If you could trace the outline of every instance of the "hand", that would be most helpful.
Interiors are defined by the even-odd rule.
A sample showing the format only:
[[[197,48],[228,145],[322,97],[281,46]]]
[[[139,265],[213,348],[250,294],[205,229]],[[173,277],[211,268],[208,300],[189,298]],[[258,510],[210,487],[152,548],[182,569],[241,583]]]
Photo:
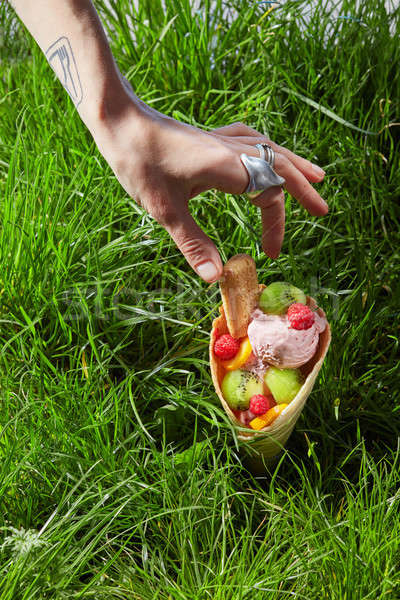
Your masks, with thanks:
[[[216,246],[204,233],[191,216],[188,206],[189,200],[200,193],[212,188],[235,194],[242,194],[248,185],[248,174],[239,157],[244,152],[249,155],[259,156],[256,143],[269,143],[275,151],[275,161],[274,170],[286,180],[285,187],[312,215],[325,215],[328,211],[328,206],[310,184],[321,181],[324,176],[323,170],[286,149],[279,146],[255,130],[240,122],[208,132],[172,119],[151,108],[137,98],[127,83],[123,83],[117,99],[105,110],[102,118],[89,128],[100,150],[127,193],[143,206],[150,215],[167,230],[193,269],[207,282],[215,282],[222,274],[222,262]],[[285,217],[283,190],[274,186],[252,201],[261,208],[263,232],[262,246],[266,254],[274,259],[278,256],[283,242]]]

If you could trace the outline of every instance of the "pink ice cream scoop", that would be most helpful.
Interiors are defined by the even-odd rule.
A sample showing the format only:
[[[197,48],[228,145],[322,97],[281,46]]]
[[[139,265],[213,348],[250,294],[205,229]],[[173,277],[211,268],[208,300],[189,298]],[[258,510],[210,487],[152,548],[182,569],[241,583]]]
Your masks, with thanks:
[[[248,336],[254,355],[263,362],[281,368],[298,368],[312,358],[317,348],[320,333],[326,328],[326,319],[314,312],[315,319],[313,325],[307,329],[299,330],[291,328],[287,315],[278,315],[266,314],[257,308],[252,314],[250,323],[248,327]]]

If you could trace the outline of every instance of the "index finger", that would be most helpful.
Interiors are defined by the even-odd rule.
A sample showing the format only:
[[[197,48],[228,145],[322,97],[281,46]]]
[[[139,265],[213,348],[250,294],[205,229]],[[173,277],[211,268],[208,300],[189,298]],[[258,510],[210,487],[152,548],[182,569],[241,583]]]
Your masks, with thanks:
[[[262,193],[257,199],[257,205],[261,207],[262,230],[262,247],[266,255],[272,258],[278,258],[284,238],[285,220],[285,206],[284,193],[282,189],[276,186]]]

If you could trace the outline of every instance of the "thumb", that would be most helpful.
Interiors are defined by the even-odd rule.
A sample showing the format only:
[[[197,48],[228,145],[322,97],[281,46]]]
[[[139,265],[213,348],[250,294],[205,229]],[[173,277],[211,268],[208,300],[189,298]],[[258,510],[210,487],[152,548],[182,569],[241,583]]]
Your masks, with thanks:
[[[175,242],[189,264],[205,282],[212,283],[218,280],[222,275],[222,271],[223,265],[218,251],[215,245],[197,224],[191,215],[188,210],[181,208],[177,217],[164,226]]]

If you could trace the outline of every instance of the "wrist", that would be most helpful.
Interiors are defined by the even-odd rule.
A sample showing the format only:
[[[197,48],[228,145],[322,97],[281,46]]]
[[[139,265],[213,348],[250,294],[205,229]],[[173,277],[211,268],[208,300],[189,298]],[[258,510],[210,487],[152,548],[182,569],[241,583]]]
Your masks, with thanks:
[[[148,137],[149,123],[147,112],[149,108],[136,96],[126,80],[118,73],[118,80],[105,87],[103,92],[96,102],[92,102],[84,114],[80,111],[80,116],[89,130],[99,150],[111,167],[123,157],[129,154],[133,160],[131,143],[135,149]]]
[[[78,107],[78,111],[83,121],[90,131],[112,127],[115,122],[120,121],[126,114],[140,113],[139,99],[135,98],[133,94],[129,93],[124,81],[116,68],[114,73],[107,74],[102,81],[86,100]]]

